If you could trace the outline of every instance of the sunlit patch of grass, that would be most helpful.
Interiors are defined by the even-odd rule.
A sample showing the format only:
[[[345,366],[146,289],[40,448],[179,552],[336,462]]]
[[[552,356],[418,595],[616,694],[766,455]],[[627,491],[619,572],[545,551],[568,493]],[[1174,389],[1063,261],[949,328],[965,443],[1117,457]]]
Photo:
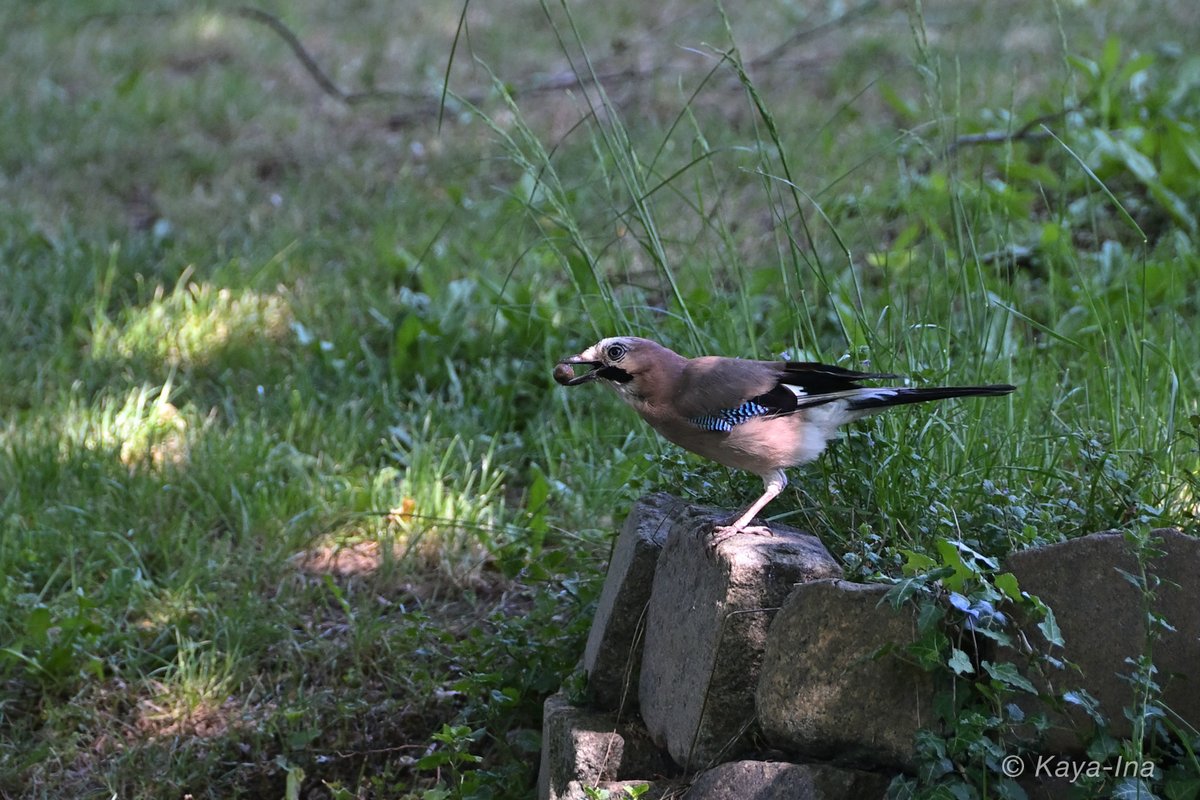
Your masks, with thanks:
[[[391,456],[402,469],[387,467],[377,473],[373,482],[374,496],[383,501],[388,514],[379,521],[406,568],[419,573],[434,573],[456,585],[469,585],[498,553],[515,529],[516,516],[505,500],[506,467],[498,459],[496,443],[469,438],[435,423],[432,414],[410,420],[413,426],[395,425],[392,430],[394,448]]]
[[[293,317],[287,299],[278,293],[262,293],[247,289],[235,289],[181,280],[174,290],[166,292],[160,284],[145,307],[125,308],[114,321],[104,318],[97,322],[93,333],[92,354],[96,359],[129,360],[138,363],[159,363],[180,368],[193,368],[218,361],[224,366],[250,362],[239,353],[259,353],[268,343],[282,339]]]
[[[10,456],[19,457],[34,450],[51,435],[44,427],[52,424],[60,458],[64,460],[76,458],[78,449],[118,462],[131,470],[142,469],[157,470],[182,467],[188,463],[190,451],[189,434],[199,423],[191,409],[182,410],[171,403],[172,387],[169,383],[159,387],[141,385],[122,394],[117,393],[98,398],[95,404],[70,401],[50,419],[25,420],[19,425],[12,424],[0,427],[0,444],[9,450]]]
[[[165,466],[181,466],[186,463],[188,457],[187,432],[188,424],[184,415],[168,399],[170,387],[165,385],[147,411],[145,389],[135,391],[118,414],[115,421],[114,432],[120,440],[120,461],[131,469],[144,465],[153,468],[161,468]]]
[[[241,655],[234,650],[223,650],[211,642],[189,640],[177,635],[175,659],[173,663],[159,671],[145,686],[153,695],[139,699],[139,729],[157,736],[188,735],[208,737],[225,735],[240,722],[239,703],[232,697],[239,678],[238,666]]]
[[[317,538],[291,559],[301,571],[346,576],[416,575],[459,589],[479,583],[482,572],[492,566],[501,549],[520,533],[521,510],[511,508],[505,482],[508,472],[499,461],[496,447],[442,428],[428,414],[413,422],[416,427],[392,426],[393,446],[389,459],[400,466],[385,466],[375,471],[354,494],[353,507],[333,530]]]

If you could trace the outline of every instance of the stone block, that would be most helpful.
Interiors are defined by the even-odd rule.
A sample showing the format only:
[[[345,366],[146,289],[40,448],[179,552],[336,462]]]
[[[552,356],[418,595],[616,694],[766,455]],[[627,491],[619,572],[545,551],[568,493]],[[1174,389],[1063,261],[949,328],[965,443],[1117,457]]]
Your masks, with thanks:
[[[1048,674],[1056,693],[1082,688],[1098,700],[1112,735],[1121,738],[1131,734],[1131,724],[1122,711],[1133,703],[1132,686],[1120,676],[1130,675],[1132,668],[1125,659],[1139,657],[1145,651],[1147,631],[1142,595],[1118,570],[1138,575],[1138,565],[1128,541],[1120,532],[1104,532],[1013,554],[1006,562],[1023,591],[1037,596],[1052,609],[1066,645],[1050,652],[1079,668]],[[1164,618],[1175,630],[1163,632],[1151,651],[1159,685],[1163,687],[1165,705],[1193,727],[1200,727],[1200,585],[1200,539],[1170,528],[1154,531],[1164,555],[1148,561],[1146,573],[1159,581],[1149,608]],[[1045,745],[1048,752],[1078,755],[1094,731],[1094,723],[1081,709],[1068,705],[1066,715],[1056,715]],[[1030,625],[1026,635],[1038,647],[1049,647],[1037,629]]]
[[[826,580],[799,585],[772,623],[756,697],[759,723],[768,742],[786,752],[810,758],[835,759],[842,763],[910,769],[915,767],[914,736],[919,728],[932,724],[933,678],[886,651],[911,644],[917,634],[913,610],[907,606],[897,610],[880,603],[889,586],[859,584],[838,580]]]
[[[542,751],[538,785],[538,800],[571,800],[584,797],[582,787],[601,786],[614,782],[636,780],[669,774],[674,770],[670,760],[653,743],[645,730],[635,723],[627,721],[619,722],[614,714],[581,709],[571,705],[561,692],[546,699],[544,706]]]
[[[729,800],[733,798],[752,798],[756,800],[882,800],[891,779],[889,775],[840,768],[826,764],[795,764],[783,762],[741,761],[722,764],[697,776],[682,800]]]
[[[671,495],[660,493],[641,498],[632,508],[616,541],[585,649],[583,662],[593,703],[597,708],[620,711],[637,708],[637,691],[640,672],[645,615],[657,563],[675,512],[684,503]]]
[[[657,566],[648,611],[639,689],[641,715],[655,741],[666,748],[675,762],[691,770],[738,754],[743,736],[754,720],[754,694],[770,621],[797,583],[841,575],[839,566],[816,537],[782,526],[774,526],[772,536],[742,534],[729,538],[713,549],[707,538],[715,521],[725,518],[727,511],[685,505],[678,510]]]

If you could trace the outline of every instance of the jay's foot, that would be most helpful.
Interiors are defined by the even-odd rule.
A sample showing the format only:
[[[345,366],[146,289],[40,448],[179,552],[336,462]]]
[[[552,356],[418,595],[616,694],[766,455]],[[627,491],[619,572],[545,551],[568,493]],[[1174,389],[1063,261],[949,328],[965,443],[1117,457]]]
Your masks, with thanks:
[[[715,526],[708,536],[708,548],[713,551],[722,543],[739,534],[746,534],[760,536],[774,536],[772,530],[766,526],[746,526],[741,528],[731,525]]]

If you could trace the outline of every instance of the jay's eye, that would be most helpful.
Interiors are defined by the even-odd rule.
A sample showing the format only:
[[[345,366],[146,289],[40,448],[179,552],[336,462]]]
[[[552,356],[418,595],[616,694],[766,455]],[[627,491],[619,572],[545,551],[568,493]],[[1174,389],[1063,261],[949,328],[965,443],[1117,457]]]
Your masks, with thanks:
[[[606,349],[605,354],[608,360],[614,362],[621,360],[627,352],[627,346],[618,343],[610,345]]]

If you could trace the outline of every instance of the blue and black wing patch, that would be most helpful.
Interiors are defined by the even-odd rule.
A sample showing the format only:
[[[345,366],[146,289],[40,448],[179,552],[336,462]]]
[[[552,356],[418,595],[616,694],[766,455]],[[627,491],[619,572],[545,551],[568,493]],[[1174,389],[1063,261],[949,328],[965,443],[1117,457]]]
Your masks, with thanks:
[[[765,393],[752,397],[735,407],[689,418],[690,422],[702,430],[718,433],[728,433],[736,426],[756,418],[782,416],[834,402],[843,403],[846,411],[871,413],[887,407],[955,397],[1001,395],[1014,391],[1015,387],[1007,384],[980,386],[915,388],[911,387],[863,387],[857,382],[869,379],[894,379],[900,377],[892,374],[857,372],[838,367],[808,362],[787,362],[782,365],[776,385]]]
[[[690,418],[691,422],[703,430],[718,432],[729,432],[735,426],[755,417],[765,416],[774,413],[771,409],[752,400],[749,400],[732,409],[723,409],[713,413]]]
[[[808,362],[786,362],[781,371],[778,384],[766,393],[750,398],[737,407],[719,410],[705,415],[691,417],[689,421],[702,430],[717,432],[729,432],[733,427],[755,418],[792,414],[802,408],[812,407],[844,398],[846,392],[860,388],[857,381],[867,379],[896,378],[892,374],[856,372],[838,367]],[[877,390],[882,394],[894,394],[894,390]]]

